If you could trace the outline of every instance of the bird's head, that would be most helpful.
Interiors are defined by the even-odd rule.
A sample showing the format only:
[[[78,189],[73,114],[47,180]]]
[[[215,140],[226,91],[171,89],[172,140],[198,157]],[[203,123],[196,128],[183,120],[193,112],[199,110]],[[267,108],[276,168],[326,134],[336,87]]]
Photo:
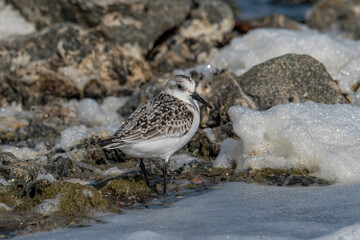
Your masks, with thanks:
[[[179,99],[187,102],[192,100],[193,99],[198,101],[206,105],[207,107],[212,108],[212,106],[195,92],[196,85],[195,81],[191,78],[187,76],[183,75],[176,75],[172,77],[171,77],[165,86],[164,90],[163,91],[168,94]]]

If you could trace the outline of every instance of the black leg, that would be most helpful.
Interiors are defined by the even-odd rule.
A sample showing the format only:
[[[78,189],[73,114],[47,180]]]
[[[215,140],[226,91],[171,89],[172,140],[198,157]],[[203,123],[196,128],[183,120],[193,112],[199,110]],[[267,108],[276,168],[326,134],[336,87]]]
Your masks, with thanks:
[[[145,168],[145,163],[144,165],[143,159],[140,159],[140,167],[143,174],[145,178],[145,181],[148,187],[153,190],[157,195],[158,193],[158,192],[155,187],[156,186],[151,185],[149,180],[148,177],[147,172]]]
[[[163,166],[163,198],[166,199],[167,197],[167,163],[166,160]]]

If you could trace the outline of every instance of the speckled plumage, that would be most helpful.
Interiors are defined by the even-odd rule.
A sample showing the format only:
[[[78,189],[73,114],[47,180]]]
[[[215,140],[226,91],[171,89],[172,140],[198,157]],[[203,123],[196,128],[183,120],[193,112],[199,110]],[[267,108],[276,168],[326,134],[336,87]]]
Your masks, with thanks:
[[[187,108],[192,107],[195,111],[195,107],[191,105],[185,105],[185,103],[168,94],[163,92],[148,102],[137,109],[119,129],[114,133],[113,142],[118,144],[113,147],[125,144],[130,144],[139,141],[144,141],[162,137],[178,137],[186,134],[190,130],[194,117],[192,112]]]
[[[159,158],[164,160],[164,196],[166,196],[166,167],[170,156],[184,146],[191,138],[195,133],[199,125],[200,119],[200,111],[197,100],[203,103],[209,107],[212,107],[195,92],[195,81],[188,77],[183,75],[176,75],[169,80],[160,94],[137,109],[119,129],[115,133],[113,137],[100,141],[99,143],[101,147],[109,149],[119,149],[126,154],[131,156],[141,158]],[[150,184],[146,174],[145,167],[141,159],[140,165],[145,177],[148,186],[156,192],[156,189]]]

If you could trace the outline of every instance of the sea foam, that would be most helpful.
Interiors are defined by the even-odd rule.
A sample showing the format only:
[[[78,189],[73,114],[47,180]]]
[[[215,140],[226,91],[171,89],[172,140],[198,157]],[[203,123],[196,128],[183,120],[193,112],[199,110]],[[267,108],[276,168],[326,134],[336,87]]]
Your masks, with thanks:
[[[243,140],[237,146],[239,153],[234,157],[234,141],[229,142],[230,147],[223,146],[221,152],[213,166],[222,167],[227,167],[235,160],[239,170],[268,168],[287,169],[293,168],[306,169],[316,176],[338,182],[360,181],[360,108],[349,105],[328,105],[309,102],[307,103],[294,103],[278,105],[266,111],[256,111],[238,106],[230,107],[228,113],[233,123],[234,132]],[[229,163],[223,159],[228,159]]]

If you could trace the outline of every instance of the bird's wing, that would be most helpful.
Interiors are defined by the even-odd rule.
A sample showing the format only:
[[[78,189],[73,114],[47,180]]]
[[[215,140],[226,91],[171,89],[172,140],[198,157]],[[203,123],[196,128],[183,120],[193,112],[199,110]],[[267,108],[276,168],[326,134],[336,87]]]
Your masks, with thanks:
[[[110,149],[147,140],[165,137],[178,137],[187,133],[192,125],[193,119],[193,115],[186,105],[180,103],[175,99],[169,95],[165,94],[161,94],[137,109],[121,127],[115,133],[113,137],[104,142],[103,147]]]

